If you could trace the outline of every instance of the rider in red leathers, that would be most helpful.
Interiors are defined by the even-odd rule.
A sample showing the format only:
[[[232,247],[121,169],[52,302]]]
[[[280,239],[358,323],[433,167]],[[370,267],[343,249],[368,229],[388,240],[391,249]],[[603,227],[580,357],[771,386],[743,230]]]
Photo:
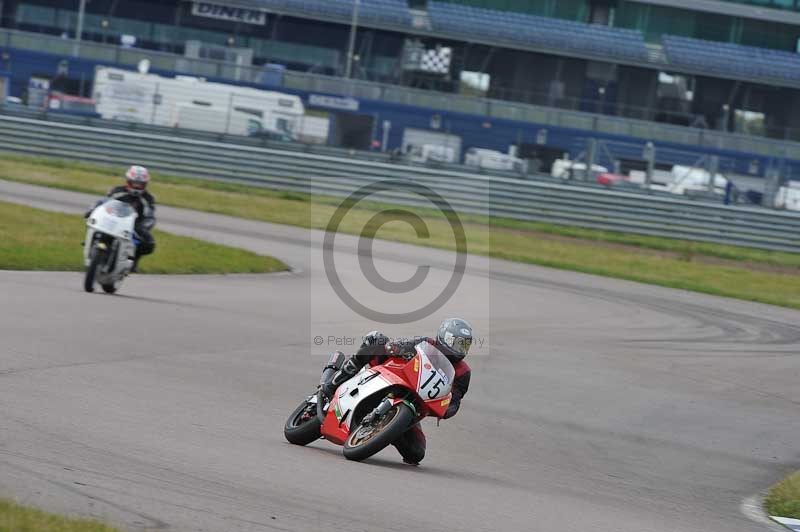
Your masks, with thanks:
[[[453,364],[455,371],[451,401],[444,418],[450,418],[458,412],[463,397],[468,391],[472,371],[464,359],[469,350],[473,337],[471,325],[463,319],[454,318],[443,321],[435,338],[420,337],[409,341],[391,342],[388,337],[377,331],[365,335],[364,340],[356,354],[345,361],[342,367],[323,388],[323,392],[327,397],[331,397],[339,385],[352,377],[365,365],[375,366],[383,363],[391,356],[413,355],[417,344],[425,341],[437,347]],[[405,463],[416,465],[424,458],[426,447],[425,435],[418,424],[414,424],[393,443],[401,455]]]

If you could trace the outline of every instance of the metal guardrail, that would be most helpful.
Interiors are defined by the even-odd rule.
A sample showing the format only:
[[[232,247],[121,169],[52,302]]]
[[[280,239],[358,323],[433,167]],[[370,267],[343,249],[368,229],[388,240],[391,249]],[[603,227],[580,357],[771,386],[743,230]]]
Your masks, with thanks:
[[[431,167],[462,172],[488,174],[517,178],[521,176],[519,172],[500,170],[489,170],[457,163],[429,162],[415,162],[405,156],[379,151],[356,150],[348,148],[298,142],[292,142],[205,131],[196,129],[170,127],[125,121],[111,120],[84,114],[73,114],[13,104],[0,105],[0,115],[100,128],[115,129],[148,134],[175,136],[191,139],[253,146],[258,147],[318,154],[403,165],[413,168],[420,167]],[[549,174],[539,172],[525,174],[527,178],[550,178]]]
[[[379,162],[182,138],[178,137],[40,121],[24,118],[0,117],[0,150],[118,165],[131,161],[163,172],[195,178],[242,183],[276,189],[340,197],[348,196],[356,189],[379,179],[407,179],[423,184],[443,194],[458,213],[484,215],[638,234],[742,246],[759,249],[800,253],[800,215],[761,209],[697,203],[688,200],[658,197],[615,191],[426,168],[412,168]],[[428,200],[395,195],[389,200],[401,204],[430,207]]]
[[[568,109],[431,91],[367,81],[291,71],[285,71],[280,87],[292,90],[327,93],[453,112],[481,115],[494,118],[551,126],[585,130],[589,133],[622,135],[657,142],[665,142],[752,153],[768,157],[796,159],[800,161],[800,142],[671,125],[633,118],[617,117]],[[124,48],[112,45],[89,42],[82,42],[79,57],[99,62],[135,66],[143,59],[148,59],[154,69],[243,82],[257,82],[263,75],[263,68],[242,66],[224,62],[205,59],[199,60],[153,50]],[[0,46],[32,50],[68,56],[72,54],[72,41],[52,36],[0,28]]]

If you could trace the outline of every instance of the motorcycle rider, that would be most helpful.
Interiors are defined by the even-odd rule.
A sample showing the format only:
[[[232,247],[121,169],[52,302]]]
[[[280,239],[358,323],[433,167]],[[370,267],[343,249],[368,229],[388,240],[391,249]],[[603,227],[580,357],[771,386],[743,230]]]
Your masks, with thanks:
[[[441,323],[435,338],[419,337],[409,341],[391,342],[389,338],[377,330],[368,333],[357,352],[344,362],[341,369],[336,372],[329,382],[323,385],[323,393],[328,397],[332,397],[338,386],[353,376],[365,365],[375,366],[383,363],[391,356],[412,356],[416,353],[415,345],[425,341],[433,345],[443,353],[454,366],[455,376],[451,391],[452,395],[450,404],[445,414],[444,420],[454,416],[460,408],[461,400],[468,390],[471,376],[471,369],[464,360],[473,341],[473,328],[467,321],[460,318],[448,318]],[[426,438],[418,423],[412,426],[393,443],[407,464],[416,465],[424,458],[426,447]]]
[[[130,204],[137,212],[137,216],[134,229],[140,241],[136,248],[133,266],[131,272],[136,272],[140,257],[153,253],[155,246],[155,241],[150,231],[155,224],[155,199],[147,190],[147,186],[150,180],[150,174],[145,167],[137,165],[131,165],[125,174],[126,184],[112,188],[106,196]]]

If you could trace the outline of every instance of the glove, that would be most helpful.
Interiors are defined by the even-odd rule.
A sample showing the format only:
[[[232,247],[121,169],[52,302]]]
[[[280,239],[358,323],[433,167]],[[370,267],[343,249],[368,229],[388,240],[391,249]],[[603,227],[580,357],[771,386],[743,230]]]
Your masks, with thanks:
[[[364,336],[363,341],[361,347],[371,346],[376,345],[380,345],[389,346],[389,338],[379,331],[376,330],[371,332]]]
[[[413,359],[416,355],[416,350],[412,347],[409,349],[402,344],[398,343],[390,343],[386,345],[386,351],[387,355],[392,356],[397,356],[401,357],[407,361]]]
[[[413,359],[417,354],[416,349],[412,348],[410,349],[398,346],[398,347],[394,349],[393,354],[396,356],[401,356],[404,360],[409,361]]]

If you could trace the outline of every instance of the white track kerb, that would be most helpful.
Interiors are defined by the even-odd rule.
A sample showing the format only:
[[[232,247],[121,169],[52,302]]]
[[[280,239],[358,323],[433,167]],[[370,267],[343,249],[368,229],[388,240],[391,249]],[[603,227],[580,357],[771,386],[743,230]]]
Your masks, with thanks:
[[[743,500],[740,506],[740,511],[749,519],[763,526],[763,530],[770,530],[776,532],[785,532],[784,528],[776,523],[777,519],[775,517],[769,516],[764,512],[763,507],[764,497],[761,495],[753,495]]]
[[[779,523],[783,525],[790,530],[796,532],[800,532],[800,519],[787,518],[774,516],[771,516],[772,519]]]

